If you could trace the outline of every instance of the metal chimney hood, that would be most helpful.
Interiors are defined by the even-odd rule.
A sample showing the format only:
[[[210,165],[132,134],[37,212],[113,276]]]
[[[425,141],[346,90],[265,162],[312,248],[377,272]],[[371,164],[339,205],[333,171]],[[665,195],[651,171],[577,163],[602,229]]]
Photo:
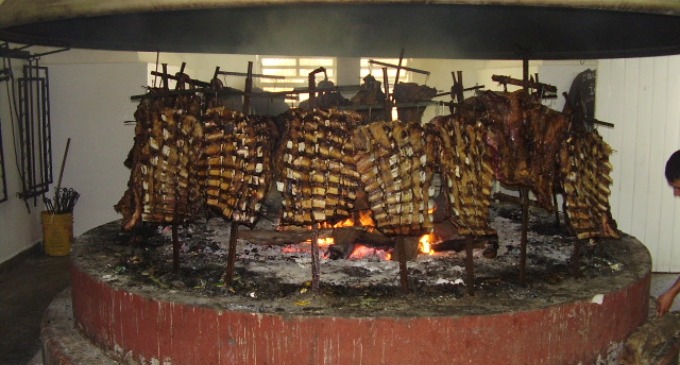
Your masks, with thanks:
[[[680,54],[680,0],[442,0],[436,1],[378,0],[303,1],[265,0],[120,0],[116,1],[54,0],[0,0],[0,40],[27,44],[113,50],[207,53],[395,57],[403,47],[409,57],[433,58],[504,59],[585,59]]]

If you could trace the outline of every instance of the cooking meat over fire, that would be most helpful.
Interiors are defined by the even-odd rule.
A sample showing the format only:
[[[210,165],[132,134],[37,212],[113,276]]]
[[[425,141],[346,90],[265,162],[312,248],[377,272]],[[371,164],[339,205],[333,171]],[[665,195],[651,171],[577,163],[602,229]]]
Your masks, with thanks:
[[[431,231],[433,226],[432,199],[434,192],[430,187],[432,183],[434,152],[432,145],[426,143],[424,129],[420,124],[397,121],[377,122],[359,127],[354,135],[354,143],[357,149],[357,166],[378,229],[386,235],[391,236],[397,235],[412,236],[420,235]]]
[[[311,226],[326,222],[332,224],[352,216],[358,193],[365,193],[378,229],[386,236],[416,236],[433,231],[434,193],[433,176],[438,173],[442,178],[447,211],[460,236],[475,237],[492,236],[496,233],[489,225],[489,210],[493,181],[530,189],[536,197],[538,206],[554,211],[553,197],[556,192],[563,194],[568,227],[579,239],[619,237],[608,203],[611,165],[607,160],[612,150],[595,131],[571,130],[569,116],[544,107],[534,96],[522,91],[507,93],[484,91],[474,99],[475,111],[455,116],[438,117],[427,123],[396,121],[362,121],[359,114],[331,109],[292,110],[279,117],[287,123],[280,138],[272,133],[276,128],[266,121],[221,107],[213,107],[197,116],[195,106],[165,107],[156,99],[143,99],[136,113],[135,142],[127,162],[132,171],[128,190],[115,208],[123,214],[123,228],[128,231],[141,221],[164,224],[176,224],[199,217],[202,207],[214,207],[228,220],[253,226],[272,180],[282,195],[281,225]]]
[[[497,233],[489,226],[489,209],[491,202],[492,188],[494,180],[491,151],[485,140],[488,134],[488,128],[480,122],[466,122],[459,118],[452,116],[434,118],[428,126],[429,130],[427,144],[437,146],[437,161],[438,173],[445,179],[445,194],[452,223],[458,228],[459,235],[479,237],[495,235]]]
[[[355,113],[332,110],[327,112],[317,109],[310,111],[291,111],[283,117],[288,121],[287,131],[284,135],[277,160],[278,181],[277,186],[283,197],[283,206],[281,223],[285,225],[311,226],[320,223],[328,222],[332,224],[350,217],[360,182],[355,160],[355,148],[351,141],[351,133],[359,121],[359,116]]]
[[[569,124],[566,116],[544,106],[525,91],[521,90],[511,93],[497,93],[488,91],[480,94],[479,99],[486,108],[486,121],[488,128],[486,140],[491,150],[493,165],[497,180],[504,184],[528,187],[536,196],[539,206],[549,210],[554,209],[553,204],[554,181],[557,177],[558,165],[557,156],[569,132]]]
[[[610,186],[612,182],[610,175],[612,168],[609,157],[612,152],[611,148],[595,130],[589,131],[584,130],[570,135],[566,142],[565,146],[560,152],[560,176],[565,199],[565,215],[572,233],[580,239],[597,238],[620,238],[620,234],[612,217],[609,204]]]
[[[202,161],[202,174],[206,179],[206,204],[218,210],[225,219],[250,226],[256,222],[264,198],[272,180],[271,159],[273,146],[272,125],[265,119],[257,119],[223,107],[209,108],[205,114],[205,157]]]
[[[132,169],[127,191],[115,208],[123,215],[123,228],[128,231],[142,221],[165,224],[175,224],[193,220],[200,216],[203,209],[204,191],[198,168],[203,157],[203,125],[198,116],[190,113],[197,100],[189,100],[182,98],[185,106],[177,108],[166,107],[157,101],[142,100],[136,112],[135,142],[125,165]]]

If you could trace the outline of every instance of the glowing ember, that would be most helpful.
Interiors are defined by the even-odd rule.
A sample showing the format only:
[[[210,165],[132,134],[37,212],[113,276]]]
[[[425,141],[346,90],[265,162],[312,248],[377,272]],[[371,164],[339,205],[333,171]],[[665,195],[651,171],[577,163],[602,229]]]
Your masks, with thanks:
[[[348,259],[361,259],[374,258],[372,257],[378,258],[382,260],[391,260],[391,253],[385,250],[367,246],[365,245],[357,244]]]

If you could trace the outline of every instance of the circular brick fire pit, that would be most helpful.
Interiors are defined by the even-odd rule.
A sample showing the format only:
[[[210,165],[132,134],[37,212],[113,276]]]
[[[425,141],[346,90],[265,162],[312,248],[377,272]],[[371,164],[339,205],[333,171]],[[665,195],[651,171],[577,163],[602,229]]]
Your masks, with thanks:
[[[589,364],[606,355],[647,319],[651,263],[648,252],[640,242],[629,236],[616,241],[600,241],[599,250],[582,259],[582,278],[568,276],[568,267],[529,251],[529,280],[525,286],[517,284],[515,260],[516,250],[502,238],[498,257],[493,260],[475,256],[476,292],[474,296],[466,295],[455,275],[465,275],[458,269],[464,260],[456,254],[423,259],[408,267],[413,274],[412,293],[404,294],[385,286],[340,289],[330,283],[332,262],[322,262],[321,292],[316,294],[307,289],[308,283],[288,283],[286,292],[268,293],[262,284],[243,285],[230,289],[198,278],[191,286],[170,274],[167,283],[159,269],[146,269],[134,276],[129,262],[132,255],[116,222],[98,227],[79,238],[74,245],[72,273],[72,301],[75,326],[88,341],[104,350],[108,357],[131,364],[423,364]],[[49,320],[43,335],[48,357],[68,363],[69,349],[61,343]],[[420,273],[422,265],[433,268],[439,261],[451,264],[442,272]],[[246,282],[253,262],[247,261],[238,273],[241,281]],[[287,258],[288,265],[307,271],[306,263]],[[571,250],[569,244],[556,239],[561,250]],[[275,282],[279,279],[269,275],[263,282]],[[530,247],[541,248],[541,243],[530,243]],[[545,236],[547,241],[555,241],[555,236]],[[507,258],[508,265],[497,264]],[[438,275],[448,275],[447,281]]]

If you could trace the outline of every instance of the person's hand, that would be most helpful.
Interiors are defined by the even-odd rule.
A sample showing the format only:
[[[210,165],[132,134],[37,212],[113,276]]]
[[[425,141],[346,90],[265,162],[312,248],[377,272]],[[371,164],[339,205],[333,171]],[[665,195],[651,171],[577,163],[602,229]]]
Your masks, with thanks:
[[[660,317],[661,316],[665,315],[669,310],[673,303],[674,299],[674,295],[673,294],[669,292],[665,292],[658,297],[657,304],[657,313]]]

